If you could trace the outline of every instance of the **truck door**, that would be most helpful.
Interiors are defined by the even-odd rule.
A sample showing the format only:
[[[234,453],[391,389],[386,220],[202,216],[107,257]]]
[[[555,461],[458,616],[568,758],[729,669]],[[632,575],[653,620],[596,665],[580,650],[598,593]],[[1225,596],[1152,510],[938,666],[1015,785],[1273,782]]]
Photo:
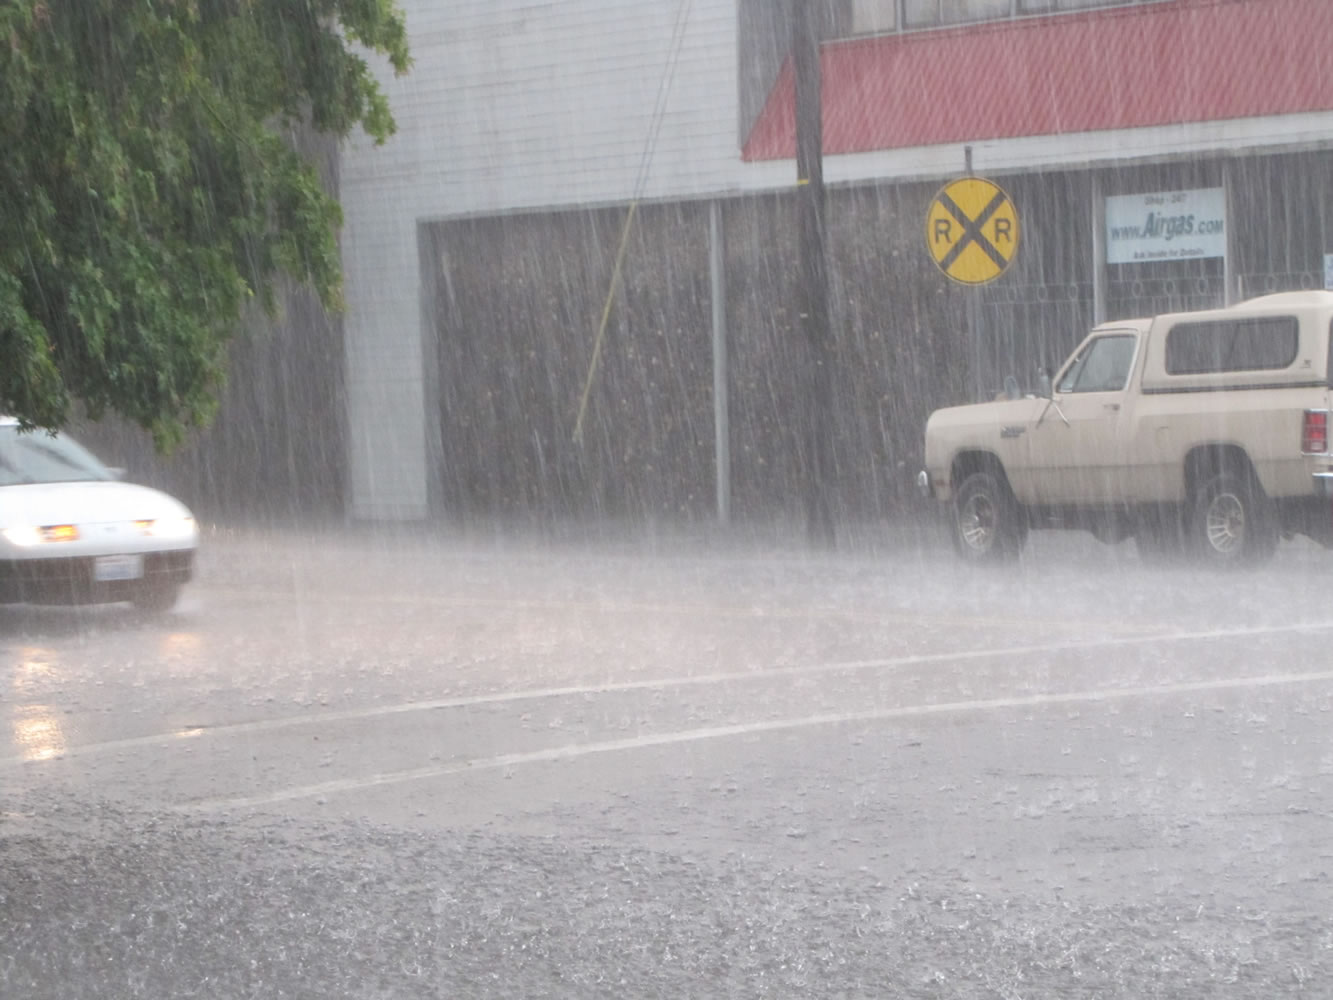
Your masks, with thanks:
[[[1043,408],[1028,437],[1034,490],[1039,502],[1053,504],[1097,503],[1123,498],[1124,442],[1121,427],[1129,379],[1137,353],[1139,337],[1134,331],[1112,331],[1090,337],[1057,377],[1049,405]]]

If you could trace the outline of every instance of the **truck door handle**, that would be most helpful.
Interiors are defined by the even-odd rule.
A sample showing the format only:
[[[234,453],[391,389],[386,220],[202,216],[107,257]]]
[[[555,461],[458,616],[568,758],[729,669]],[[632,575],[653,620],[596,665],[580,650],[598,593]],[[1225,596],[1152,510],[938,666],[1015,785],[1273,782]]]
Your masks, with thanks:
[[[1109,411],[1116,412],[1120,411],[1120,404],[1116,403],[1107,403],[1109,404],[1104,404],[1104,408]]]

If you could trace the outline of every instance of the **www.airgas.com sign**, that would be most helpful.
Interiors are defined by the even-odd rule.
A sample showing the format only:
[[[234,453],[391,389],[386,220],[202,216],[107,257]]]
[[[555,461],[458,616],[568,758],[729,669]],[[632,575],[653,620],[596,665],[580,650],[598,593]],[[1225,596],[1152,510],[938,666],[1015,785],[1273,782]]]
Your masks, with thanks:
[[[1144,263],[1222,257],[1226,256],[1226,206],[1224,188],[1205,189],[1106,197],[1106,263],[1111,264]]]

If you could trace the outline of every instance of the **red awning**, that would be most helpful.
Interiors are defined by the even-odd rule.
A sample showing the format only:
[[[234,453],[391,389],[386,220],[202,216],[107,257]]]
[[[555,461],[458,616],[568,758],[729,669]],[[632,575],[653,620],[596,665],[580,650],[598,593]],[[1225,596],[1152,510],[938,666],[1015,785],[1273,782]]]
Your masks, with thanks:
[[[821,50],[825,153],[834,154],[1012,137],[1073,133],[1333,109],[1333,0],[1166,0],[1162,3],[826,43]],[[793,75],[788,61],[742,150],[745,161],[794,158]]]

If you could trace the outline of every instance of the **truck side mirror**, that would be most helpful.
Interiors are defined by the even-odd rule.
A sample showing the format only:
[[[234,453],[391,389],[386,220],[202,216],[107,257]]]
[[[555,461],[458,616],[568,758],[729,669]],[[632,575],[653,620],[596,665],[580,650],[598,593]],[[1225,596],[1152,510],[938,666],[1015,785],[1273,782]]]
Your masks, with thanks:
[[[1038,371],[1041,396],[1048,399],[1053,398],[1053,393],[1052,376],[1049,368],[1042,366]]]

